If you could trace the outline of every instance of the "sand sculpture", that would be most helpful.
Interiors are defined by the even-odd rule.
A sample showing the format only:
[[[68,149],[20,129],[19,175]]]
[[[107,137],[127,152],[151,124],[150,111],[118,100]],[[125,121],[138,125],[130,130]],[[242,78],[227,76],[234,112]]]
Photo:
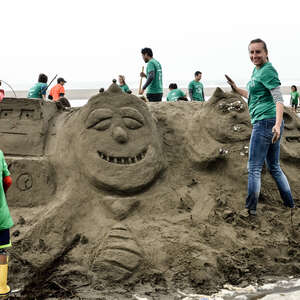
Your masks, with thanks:
[[[243,208],[247,183],[247,157],[251,126],[245,101],[234,93],[226,93],[219,89],[206,103],[184,102],[146,104],[137,97],[123,93],[114,83],[108,90],[92,97],[85,106],[67,111],[59,110],[54,103],[20,99],[17,104],[6,98],[0,105],[0,115],[19,106],[16,117],[1,122],[12,124],[0,131],[4,138],[1,147],[6,154],[15,184],[8,194],[8,201],[16,226],[12,229],[14,245],[11,255],[10,283],[23,286],[23,294],[42,298],[47,295],[61,296],[111,295],[116,288],[123,296],[151,287],[153,294],[170,293],[176,288],[192,287],[202,293],[211,291],[226,282],[233,284],[248,283],[265,275],[297,274],[300,270],[297,229],[300,225],[300,217],[296,214],[291,225],[288,211],[284,209],[274,183],[268,174],[264,173],[258,219],[246,219],[238,212]],[[299,163],[297,153],[298,118],[285,109],[286,129],[282,146],[282,166],[289,179],[297,204],[300,194],[297,181]],[[34,107],[34,118],[26,121],[21,139],[11,138],[18,136],[10,131],[22,121],[22,107]]]

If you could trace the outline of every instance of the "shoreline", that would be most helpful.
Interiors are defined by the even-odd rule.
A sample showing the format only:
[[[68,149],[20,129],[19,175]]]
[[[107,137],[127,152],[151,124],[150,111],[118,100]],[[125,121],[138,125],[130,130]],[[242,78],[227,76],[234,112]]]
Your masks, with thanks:
[[[66,89],[66,98],[70,100],[81,99],[88,99],[92,96],[97,94],[99,91],[99,89]],[[205,88],[204,89],[205,96],[211,97],[213,93],[217,87],[217,86],[213,87],[209,87]],[[28,90],[16,90],[15,92],[18,98],[26,98],[27,96]],[[281,91],[283,95],[289,95],[290,93],[290,86],[281,86]],[[12,91],[7,90],[6,92],[5,90],[5,97],[14,97],[14,95]],[[221,89],[227,92],[230,92],[231,88],[229,87],[224,87],[220,86]],[[168,93],[168,88],[164,88],[163,98],[164,97],[166,97]],[[138,89],[134,88],[132,91],[134,95],[138,95]],[[187,88],[180,88],[182,89],[184,93],[188,93]],[[241,88],[245,89],[245,86]]]

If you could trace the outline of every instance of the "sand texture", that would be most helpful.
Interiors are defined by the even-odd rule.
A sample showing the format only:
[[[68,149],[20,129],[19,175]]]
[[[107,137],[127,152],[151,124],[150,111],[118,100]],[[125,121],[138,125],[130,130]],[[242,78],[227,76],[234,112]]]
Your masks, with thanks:
[[[84,299],[121,299],[126,299],[135,292],[146,291],[148,296],[168,294],[178,289],[192,288],[199,294],[211,293],[226,283],[244,286],[267,276],[300,275],[300,257],[299,242],[300,214],[297,208],[291,224],[290,211],[283,206],[278,190],[268,171],[264,168],[257,218],[246,217],[242,214],[247,190],[247,158],[251,128],[247,104],[240,96],[217,88],[210,100],[204,103],[191,102],[145,103],[135,96],[123,93],[115,84],[106,91],[95,95],[82,107],[65,111],[57,108],[55,103],[23,99],[13,100],[7,98],[0,103],[0,128],[1,148],[4,152],[11,171],[14,184],[8,192],[7,199],[15,224],[11,231],[14,246],[11,250],[9,281],[12,286],[23,288],[23,294],[41,299],[52,296],[65,298],[79,295]],[[297,207],[300,203],[300,120],[285,107],[284,118],[286,123],[281,145],[281,166],[288,178]]]

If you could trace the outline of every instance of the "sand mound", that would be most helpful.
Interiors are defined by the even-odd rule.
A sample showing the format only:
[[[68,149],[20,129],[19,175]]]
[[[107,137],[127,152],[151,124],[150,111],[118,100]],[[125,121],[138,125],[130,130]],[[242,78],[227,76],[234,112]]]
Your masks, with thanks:
[[[0,104],[0,125],[1,147],[9,163],[14,183],[6,198],[16,224],[12,230],[14,247],[11,252],[10,285],[23,286],[25,295],[34,295],[40,299],[50,295],[66,297],[78,294],[115,293],[124,297],[131,291],[146,290],[151,294],[168,292],[176,288],[194,287],[199,294],[213,291],[226,282],[243,285],[270,275],[297,275],[300,270],[299,234],[300,215],[297,209],[291,225],[290,214],[283,206],[274,182],[266,170],[263,174],[261,194],[257,218],[246,218],[239,212],[243,209],[247,187],[247,155],[251,129],[247,105],[242,98],[232,93],[224,93],[219,87],[206,103],[182,102],[146,104],[137,97],[123,93],[113,84],[107,92],[93,96],[83,108],[66,111],[58,110],[52,102],[23,99],[5,99]],[[282,146],[282,167],[289,180],[296,202],[299,206],[300,120],[286,109],[284,115],[286,123]]]

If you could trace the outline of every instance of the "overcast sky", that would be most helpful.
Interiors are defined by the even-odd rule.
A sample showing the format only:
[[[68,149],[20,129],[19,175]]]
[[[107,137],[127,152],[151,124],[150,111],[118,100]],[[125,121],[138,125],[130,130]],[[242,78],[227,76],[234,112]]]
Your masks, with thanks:
[[[143,63],[140,52],[142,47],[152,47],[155,57],[162,64],[164,84],[172,81],[193,79],[193,73],[197,70],[203,71],[203,82],[223,80],[224,73],[230,74],[233,79],[242,80],[249,78],[253,67],[248,57],[247,47],[250,40],[259,37],[267,42],[270,60],[278,71],[281,79],[300,79],[299,59],[300,55],[300,1],[234,0],[210,0],[206,1],[198,0],[129,0],[125,1],[115,0],[87,0],[83,1],[73,0],[42,0],[0,0],[1,18],[1,57],[0,78],[7,81],[14,86],[18,86],[22,83],[35,83],[40,72],[46,73],[50,78],[57,73],[68,81],[67,87],[79,82],[99,82],[108,81],[120,74],[124,74],[128,82],[137,82]]]

